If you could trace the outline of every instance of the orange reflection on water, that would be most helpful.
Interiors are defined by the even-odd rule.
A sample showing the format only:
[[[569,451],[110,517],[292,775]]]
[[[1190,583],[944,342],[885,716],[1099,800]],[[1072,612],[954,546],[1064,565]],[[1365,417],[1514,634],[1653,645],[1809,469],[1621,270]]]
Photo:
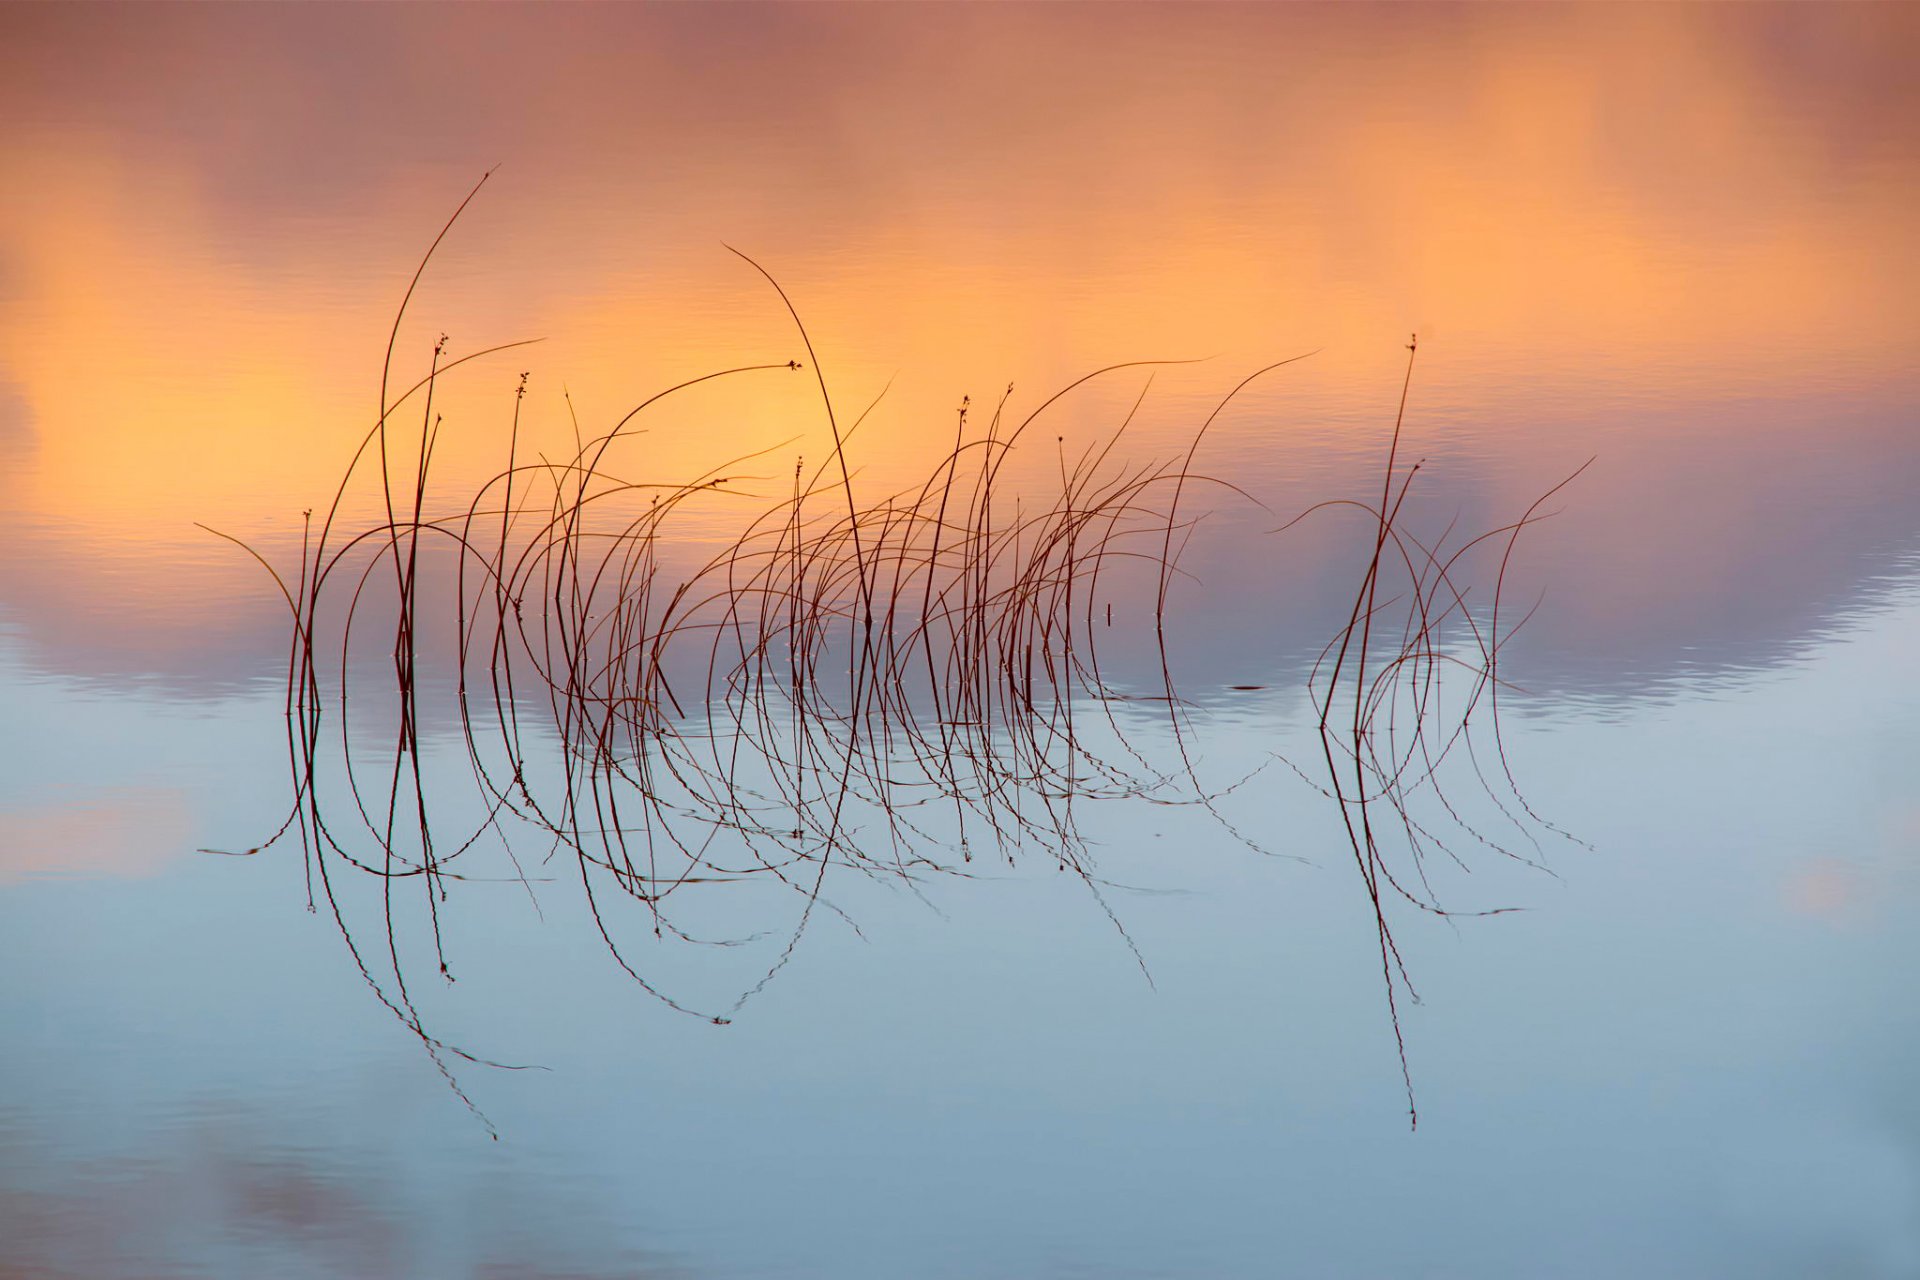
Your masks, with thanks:
[[[26,879],[85,876],[138,877],[152,875],[189,850],[191,815],[184,792],[169,787],[115,787],[77,796],[70,791],[51,801],[0,807],[0,884]]]
[[[179,609],[172,645],[207,627],[204,592],[169,589],[180,574],[209,574],[192,522],[285,539],[304,508],[321,507],[375,409],[386,327],[417,256],[478,169],[506,160],[429,274],[398,348],[409,381],[444,328],[456,352],[531,336],[547,343],[473,365],[442,391],[441,473],[469,485],[499,467],[515,375],[533,369],[527,452],[567,450],[566,387],[592,434],[653,390],[716,368],[805,355],[776,298],[720,241],[754,252],[795,295],[846,416],[894,386],[859,440],[867,483],[888,488],[946,445],[957,400],[1017,381],[1026,407],[1088,369],[1125,358],[1219,356],[1160,376],[1163,391],[1194,405],[1265,359],[1325,348],[1271,391],[1270,415],[1225,446],[1234,459],[1310,449],[1308,431],[1377,432],[1395,395],[1402,334],[1429,336],[1414,408],[1471,426],[1483,451],[1528,462],[1501,481],[1521,499],[1597,451],[1629,477],[1593,530],[1582,613],[1595,623],[1694,607],[1698,592],[1646,589],[1682,533],[1698,563],[1738,582],[1772,571],[1750,557],[1756,490],[1694,480],[1716,456],[1753,446],[1752,420],[1721,405],[1822,385],[1844,404],[1897,402],[1910,391],[1914,93],[1898,70],[1917,30],[1913,9],[1795,11],[1610,8],[1540,11],[1201,10],[581,11],[561,25],[524,11],[472,12],[430,22],[409,13],[125,14],[107,31],[83,14],[24,21],[11,68],[64,67],[0,91],[15,129],[0,155],[12,199],[0,210],[1,326],[14,461],[0,489],[38,568],[30,628],[56,629],[123,590],[127,561],[158,583],[153,617]],[[755,449],[774,493],[796,453],[821,458],[826,438],[808,376],[760,375],[664,405],[631,457],[646,478],[678,480]],[[406,89],[341,69],[339,48],[370,48],[417,70]],[[213,128],[208,103],[244,106],[246,125]],[[492,102],[506,70],[515,89],[510,120]],[[1590,440],[1594,406],[1613,406],[1600,447]],[[1648,406],[1699,405],[1682,427]]]

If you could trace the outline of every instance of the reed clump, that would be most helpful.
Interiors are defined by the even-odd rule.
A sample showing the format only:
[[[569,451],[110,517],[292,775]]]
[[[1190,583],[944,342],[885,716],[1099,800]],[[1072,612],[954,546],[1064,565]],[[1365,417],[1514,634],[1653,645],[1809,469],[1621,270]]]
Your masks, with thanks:
[[[1107,908],[1075,807],[1102,800],[1148,799],[1217,809],[1187,750],[1196,728],[1168,657],[1169,592],[1200,495],[1228,489],[1196,469],[1197,448],[1217,415],[1272,364],[1236,385],[1194,432],[1185,456],[1141,463],[1119,447],[1132,418],[1060,465],[1050,492],[1011,484],[1006,462],[1066,394],[1139,363],[1098,370],[1021,414],[1009,386],[990,406],[956,408],[951,445],[912,487],[870,496],[860,489],[840,421],[798,312],[770,275],[808,356],[716,371],[659,392],[561,458],[527,454],[521,436],[528,375],[520,375],[499,471],[449,506],[430,494],[441,382],[489,350],[452,358],[442,338],[419,382],[396,392],[390,339],[378,414],[320,519],[309,518],[298,574],[274,574],[293,618],[286,674],[287,748],[294,803],[274,842],[291,831],[304,849],[311,907],[326,906],[369,988],[422,1043],[462,1100],[453,1062],[482,1062],[427,1030],[400,935],[420,920],[440,973],[453,979],[441,925],[473,850],[485,846],[540,852],[540,866],[569,865],[603,947],[637,985],[669,1008],[724,1024],[792,958],[835,873],[887,878],[912,888],[984,857],[1038,856],[1077,878]],[[1396,901],[1443,915],[1423,871],[1429,855],[1460,856],[1415,813],[1421,794],[1444,800],[1441,765],[1457,752],[1490,793],[1495,776],[1527,819],[1498,736],[1500,597],[1513,542],[1539,511],[1455,547],[1420,542],[1400,519],[1420,466],[1402,465],[1397,420],[1378,503],[1344,501],[1368,514],[1374,545],[1348,620],[1312,673],[1325,772],[1310,780],[1339,808],[1377,927],[1387,998],[1412,1106],[1399,1000],[1411,990],[1389,921]],[[675,483],[621,474],[618,448],[662,402],[716,379],[813,376],[833,445],[824,460],[749,456]],[[783,945],[729,1005],[696,1008],[655,984],[632,954],[633,933],[688,940],[673,906],[698,886],[745,881],[773,885],[794,903]],[[1159,653],[1159,688],[1121,688],[1101,669],[1100,648],[1121,578],[1153,607],[1123,610]],[[461,807],[443,802],[422,763],[423,724],[436,715],[455,729],[474,789]],[[678,532],[688,512],[718,499],[742,506],[736,533],[696,555]],[[373,615],[392,628],[391,674],[371,689],[353,655]],[[1462,569],[1471,550],[1504,547],[1488,610],[1472,611]],[[341,875],[376,878],[382,919],[374,943],[343,902]],[[1142,704],[1164,717],[1178,759],[1156,764],[1129,725]],[[343,514],[355,485],[373,485],[383,518],[350,530]],[[389,725],[391,748],[369,753],[349,720],[373,708]],[[430,707],[428,671],[447,673],[446,708]],[[1475,720],[1491,725],[1491,762],[1475,751]],[[1439,716],[1440,684],[1467,684]],[[1475,842],[1509,852],[1459,820]]]

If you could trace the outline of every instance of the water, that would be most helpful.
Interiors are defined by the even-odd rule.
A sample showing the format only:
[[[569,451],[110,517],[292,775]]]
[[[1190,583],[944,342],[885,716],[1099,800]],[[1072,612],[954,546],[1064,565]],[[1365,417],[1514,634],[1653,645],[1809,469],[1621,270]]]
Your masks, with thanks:
[[[0,552],[0,1003],[0,1271],[31,1276],[1906,1276],[1920,1274],[1920,1118],[1908,1094],[1920,1033],[1905,996],[1919,864],[1920,439],[1913,431],[1914,18],[1890,9],[732,9],[598,11],[11,11],[1,21]],[[425,276],[395,349],[410,382],[444,331],[456,352],[538,336],[446,382],[435,465],[446,501],[495,471],[523,369],[528,451],[568,447],[567,400],[596,431],[663,386],[728,366],[807,357],[777,296],[723,244],[753,254],[793,296],[845,419],[887,393],[854,440],[863,494],[912,484],[950,446],[960,396],[1028,408],[1087,371],[1119,360],[1206,357],[1159,371],[1119,454],[1164,459],[1246,372],[1306,350],[1223,412],[1194,463],[1250,496],[1209,491],[1175,591],[1169,638],[1203,777],[1258,853],[1197,807],[1088,802],[1077,815],[1126,935],[1035,843],[919,887],[840,875],[801,943],[791,964],[725,1028],[671,1013],[608,959],[564,860],[518,845],[536,884],[458,884],[443,918],[457,984],[439,982],[411,888],[400,942],[435,1034],[531,1072],[460,1068],[477,1120],[360,978],[291,841],[240,859],[286,816],[285,608],[262,570],[199,521],[297,566],[302,510],[323,507],[378,407],[378,370],[405,280],[462,194],[499,164]],[[1411,331],[1421,333],[1403,450],[1423,464],[1407,527],[1466,536],[1501,524],[1592,459],[1520,544],[1507,590],[1535,614],[1503,653],[1505,746],[1528,802],[1584,846],[1535,827],[1539,853],[1468,786],[1463,816],[1549,868],[1460,844],[1469,872],[1432,860],[1444,902],[1491,918],[1394,917],[1419,1003],[1400,1009],[1421,1124],[1411,1132],[1370,911],[1334,806],[1272,757],[1315,762],[1307,669],[1350,605],[1367,521],[1335,513],[1271,534],[1313,501],[1376,497]],[[622,468],[674,481],[761,449],[738,488],[765,502],[831,450],[809,373],[718,382],[651,411]],[[724,1007],[778,955],[794,905],[750,884],[683,896],[688,929],[769,935],[745,949],[652,944],[640,915],[624,917],[648,978],[701,1009]],[[1128,372],[1062,402],[1008,465],[1028,493],[1119,422],[1146,382]],[[437,725],[423,755],[451,828],[469,820],[459,744]],[[1142,597],[1123,593],[1113,650],[1132,691],[1151,690],[1137,639]],[[691,512],[672,555],[697,555],[738,518],[723,502]],[[1153,759],[1173,749],[1149,708],[1126,720]]]

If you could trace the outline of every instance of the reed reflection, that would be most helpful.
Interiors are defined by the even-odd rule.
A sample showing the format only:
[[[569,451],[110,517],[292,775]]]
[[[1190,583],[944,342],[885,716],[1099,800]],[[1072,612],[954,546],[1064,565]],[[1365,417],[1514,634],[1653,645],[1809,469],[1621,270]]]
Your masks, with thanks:
[[[1178,689],[1167,634],[1177,628],[1181,557],[1199,515],[1220,496],[1247,497],[1194,467],[1206,433],[1242,393],[1305,357],[1258,367],[1216,399],[1178,455],[1139,461],[1126,435],[1161,362],[1110,364],[1023,408],[1011,384],[988,405],[956,407],[950,448],[917,484],[889,492],[858,483],[850,441],[867,417],[838,406],[804,321],[778,282],[751,260],[784,305],[807,357],[717,370],[654,393],[601,432],[576,424],[572,454],[524,456],[521,375],[499,472],[440,511],[432,465],[447,420],[435,401],[441,382],[473,358],[435,343],[425,375],[404,390],[389,350],[382,415],[360,444],[331,504],[312,517],[296,575],[230,537],[270,571],[293,617],[286,691],[294,811],[257,853],[295,832],[308,866],[310,906],[326,905],[370,989],[421,1042],[464,1101],[451,1066],[484,1061],[430,1033],[417,1001],[414,926],[438,975],[455,976],[440,922],[482,844],[497,843],[530,895],[526,853],[572,861],[599,940],[635,985],[671,1010],[726,1024],[790,962],[837,873],[889,879],[913,888],[983,860],[1038,858],[1079,880],[1132,949],[1076,822],[1076,809],[1103,802],[1197,805],[1253,851],[1272,854],[1270,834],[1234,827],[1194,761],[1206,730]],[[1404,906],[1446,917],[1428,863],[1461,860],[1467,846],[1528,860],[1461,818],[1444,780],[1471,779],[1530,842],[1545,824],[1518,793],[1498,730],[1498,654],[1517,622],[1502,596],[1515,545],[1552,492],[1506,524],[1467,538],[1410,531],[1401,518],[1422,466],[1399,452],[1417,342],[1411,341],[1377,497],[1319,504],[1285,528],[1337,506],[1359,510],[1372,525],[1352,608],[1308,676],[1323,751],[1310,776],[1340,812],[1375,921],[1386,997],[1415,1114],[1398,1006],[1413,991],[1389,921]],[[792,459],[788,494],[768,500],[749,478],[769,457],[737,457],[683,482],[653,482],[626,470],[653,409],[713,381],[782,377],[812,381],[833,448],[823,460]],[[676,920],[680,901],[714,884],[770,886],[793,921],[761,973],[724,1006],[693,1005],[653,983],[630,945],[634,937],[743,946],[752,938],[697,939]],[[1038,489],[1007,465],[1084,388],[1119,376],[1141,382],[1130,409],[1107,437],[1070,453],[1056,434],[1050,486]],[[438,667],[471,787],[450,804],[428,766],[429,670]],[[745,510],[726,539],[678,539],[681,515],[722,500]],[[1116,628],[1143,636],[1151,664],[1131,672],[1102,662],[1102,640]],[[390,656],[391,677],[370,689],[352,655],[376,643]],[[377,885],[378,942],[367,940],[354,871]],[[370,709],[391,728],[384,748],[353,727]],[[370,507],[385,517],[357,526],[351,513]]]

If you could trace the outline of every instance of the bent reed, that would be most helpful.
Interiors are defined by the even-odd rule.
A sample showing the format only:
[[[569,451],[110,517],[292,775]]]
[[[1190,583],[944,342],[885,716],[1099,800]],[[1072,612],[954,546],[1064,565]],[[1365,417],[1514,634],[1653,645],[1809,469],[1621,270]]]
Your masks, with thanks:
[[[560,459],[525,455],[520,431],[529,375],[520,374],[500,470],[445,511],[429,504],[441,383],[458,368],[521,343],[450,357],[442,337],[422,378],[396,395],[392,379],[400,323],[432,255],[481,187],[474,187],[423,257],[396,315],[381,378],[380,410],[317,523],[309,512],[297,575],[272,572],[292,616],[285,689],[292,808],[263,849],[294,832],[305,854],[310,910],[324,903],[368,987],[424,1047],[456,1095],[486,1123],[454,1074],[455,1061],[498,1066],[436,1036],[420,1013],[402,936],[417,923],[441,975],[454,979],[441,924],[474,849],[497,842],[526,884],[524,850],[570,867],[602,947],[637,986],[670,1009],[725,1024],[789,962],[825,896],[830,871],[888,878],[918,892],[928,876],[964,874],[977,857],[1039,856],[1079,879],[1132,947],[1107,900],[1074,811],[1092,800],[1137,799],[1196,806],[1227,825],[1188,748],[1199,729],[1168,658],[1169,594],[1202,492],[1238,493],[1195,469],[1198,447],[1219,414],[1252,383],[1293,360],[1258,369],[1221,397],[1180,458],[1130,462],[1118,447],[1147,393],[1105,439],[1059,461],[1057,485],[1042,495],[1011,483],[1005,464],[1061,399],[1091,381],[1169,361],[1110,365],[1017,414],[1011,385],[983,413],[961,401],[949,448],[914,486],[872,498],[859,492],[844,430],[801,316],[773,276],[748,258],[786,306],[807,356],[712,372],[658,392]],[[1514,629],[1500,609],[1513,544],[1547,497],[1509,524],[1453,546],[1414,538],[1400,518],[1420,468],[1399,458],[1416,344],[1412,343],[1378,500],[1336,500],[1365,514],[1372,548],[1348,617],[1309,678],[1323,755],[1319,775],[1297,768],[1338,810],[1375,920],[1383,979],[1411,1117],[1417,1122],[1400,1006],[1413,991],[1389,921],[1395,901],[1445,916],[1426,879],[1425,859],[1460,856],[1413,808],[1424,793],[1477,845],[1519,858],[1463,820],[1441,789],[1442,765],[1455,754],[1518,828],[1551,828],[1519,797],[1499,734],[1498,653]],[[755,498],[749,456],[675,484],[618,475],[615,451],[663,401],[715,380],[813,374],[833,446],[824,461],[792,460],[777,499]],[[783,945],[729,1005],[696,1008],[656,984],[633,954],[635,937],[696,941],[675,922],[674,903],[699,887],[746,881],[774,885],[794,903]],[[474,787],[459,810],[438,795],[422,759],[429,668],[448,674],[448,710]],[[1159,688],[1118,688],[1099,661],[1121,578],[1153,607],[1121,611],[1158,654]],[[710,498],[757,504],[733,534],[696,555],[675,521]],[[391,679],[367,686],[355,624],[392,626]],[[1479,547],[1499,551],[1499,569],[1482,611],[1469,610],[1463,559]],[[381,923],[374,943],[346,904],[343,875],[377,879]],[[391,749],[370,753],[349,717],[371,705],[392,723]],[[1175,758],[1156,764],[1138,740],[1143,714],[1163,719]],[[349,495],[373,484],[384,519],[346,529]],[[1465,688],[1441,708],[1442,679]],[[1263,852],[1258,834],[1226,829]]]

